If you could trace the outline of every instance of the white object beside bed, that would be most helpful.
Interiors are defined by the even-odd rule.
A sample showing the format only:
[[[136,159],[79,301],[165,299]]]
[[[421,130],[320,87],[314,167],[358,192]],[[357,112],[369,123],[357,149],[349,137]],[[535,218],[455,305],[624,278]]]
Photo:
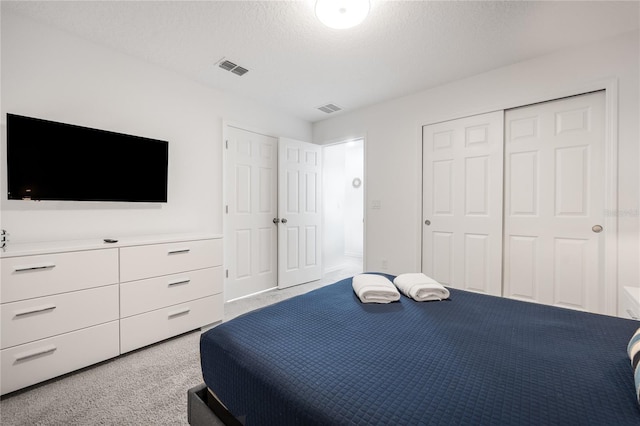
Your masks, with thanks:
[[[216,235],[185,234],[145,236],[126,238],[114,243],[107,243],[100,239],[38,243],[9,244],[1,253],[0,330],[0,394],[5,394],[114,357],[137,348],[223,320],[222,239]]]

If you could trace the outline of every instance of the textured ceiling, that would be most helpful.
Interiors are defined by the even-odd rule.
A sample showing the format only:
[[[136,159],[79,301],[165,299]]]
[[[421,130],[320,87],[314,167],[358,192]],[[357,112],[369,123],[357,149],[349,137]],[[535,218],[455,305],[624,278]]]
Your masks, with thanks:
[[[555,51],[639,29],[639,2],[589,1],[585,2],[525,1],[393,1],[371,0],[371,13],[362,25],[351,29],[336,30],[325,27],[314,17],[314,0],[293,1],[6,1],[2,0],[2,8],[63,29],[79,36],[178,72],[201,83],[244,96],[309,121],[317,121],[330,116],[315,108],[333,102],[348,111]],[[215,65],[223,57],[249,69],[248,73],[241,77],[221,69]]]

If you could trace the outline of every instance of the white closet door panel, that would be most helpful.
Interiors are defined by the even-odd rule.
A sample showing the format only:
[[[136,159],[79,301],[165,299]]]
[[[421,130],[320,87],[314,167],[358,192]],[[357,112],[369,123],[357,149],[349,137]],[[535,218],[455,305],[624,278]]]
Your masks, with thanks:
[[[465,186],[464,190],[465,198],[465,216],[488,216],[489,212],[489,172],[488,168],[490,163],[488,156],[465,158]]]
[[[509,203],[508,209],[513,216],[534,216],[538,214],[539,210],[538,175],[539,176],[537,152],[520,152],[516,153],[511,153],[508,158],[511,164],[510,174],[507,178],[511,182],[509,195],[507,199]]]
[[[275,245],[277,248],[277,241],[273,241],[278,237],[274,231],[272,226],[258,229],[259,258],[258,265],[258,273],[263,274],[268,274],[273,272],[277,258],[277,254],[272,250]]]
[[[235,171],[235,186],[236,190],[235,197],[235,209],[236,213],[245,214],[251,213],[251,167],[247,165],[237,165]]]
[[[578,239],[554,238],[554,247],[553,284],[555,305],[578,309],[584,309],[586,304],[586,290],[584,283],[589,281],[588,272],[589,274],[589,241],[585,239],[582,240]]]
[[[258,203],[258,212],[262,214],[270,214],[277,208],[274,204],[275,198],[273,193],[276,187],[274,180],[275,177],[272,168],[260,167],[258,171],[259,175],[259,190],[258,194],[259,198]],[[267,149],[263,146],[262,148]]]
[[[433,189],[431,193],[433,198],[432,205],[432,216],[449,216],[453,214],[453,160],[441,160],[432,162],[433,178],[432,185]]]
[[[279,175],[278,210],[281,221],[278,226],[278,258],[278,287],[283,288],[319,279],[321,275],[321,221],[320,198],[321,146],[289,139],[279,138]]]
[[[422,271],[442,283],[453,287],[496,295],[501,295],[502,269],[502,233],[503,112],[499,111],[423,127],[423,208],[424,214]]]
[[[293,214],[300,213],[299,206],[300,206],[299,193],[299,186],[300,174],[296,169],[291,171],[287,171],[286,174],[287,186],[286,191],[283,195],[286,199],[286,208],[285,213],[289,215]]]
[[[588,176],[590,172],[589,155],[589,147],[582,146],[557,149],[555,153],[556,174],[555,191],[555,204],[557,216],[585,216],[588,214],[589,198],[589,181]]]
[[[277,228],[273,221],[277,216],[277,139],[275,138],[228,126],[225,166],[226,197],[225,234],[230,237],[225,238],[225,267],[228,271],[228,276],[225,281],[225,299],[230,300],[275,287],[277,283]]]
[[[488,293],[490,289],[490,278],[488,266],[490,253],[489,248],[490,236],[477,234],[465,234],[464,248],[465,276],[464,277],[467,289],[481,292]]]
[[[603,284],[604,238],[606,233],[616,231],[606,229],[600,233],[593,232],[593,227],[604,223],[604,165],[603,156],[604,134],[604,91],[543,103],[507,111],[505,115],[505,224],[504,228],[505,260],[505,296],[578,309],[605,313]]]
[[[431,233],[431,250],[432,256],[430,256],[431,264],[431,268],[429,272],[434,279],[444,285],[451,285],[454,281],[454,258],[453,260],[454,245],[453,238],[454,234],[450,232],[441,232],[435,231]]]
[[[511,235],[509,245],[509,252],[505,254],[505,258],[511,262],[508,274],[505,274],[504,280],[511,283],[511,296],[522,300],[535,301],[538,299],[538,294],[539,282],[537,272],[538,256],[537,237]]]
[[[286,260],[287,258],[286,267],[286,271],[291,271],[296,270],[301,268],[299,260],[300,249],[299,246],[300,236],[299,227],[293,226],[288,226],[285,231],[286,233],[286,243],[287,251]]]
[[[304,228],[306,233],[305,238],[306,247],[305,250],[306,257],[305,260],[305,266],[308,267],[313,266],[318,264],[317,252],[318,240],[318,230],[316,226],[308,226]]]
[[[234,275],[236,279],[250,278],[252,274],[252,263],[251,259],[252,233],[252,229],[237,229],[233,237],[235,240],[235,273]]]

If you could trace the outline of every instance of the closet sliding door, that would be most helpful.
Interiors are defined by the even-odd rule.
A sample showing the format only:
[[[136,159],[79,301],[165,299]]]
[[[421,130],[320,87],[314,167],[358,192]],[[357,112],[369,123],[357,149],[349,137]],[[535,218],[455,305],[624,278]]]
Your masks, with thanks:
[[[609,230],[604,230],[604,180],[605,170],[603,161],[605,92],[601,91],[505,111],[505,155],[504,296],[524,300],[588,311],[604,313],[604,237]]]
[[[503,111],[494,112],[431,125],[423,127],[423,255],[422,264],[423,272],[443,284],[456,288],[496,295],[501,295],[502,247],[503,125]]]
[[[606,180],[613,165],[605,159],[606,140],[605,133],[605,91],[587,94],[435,124],[423,127],[423,272],[444,284],[457,288],[592,312],[613,314],[607,303],[615,293],[615,283],[607,285],[605,277],[605,239],[610,236],[615,239],[615,226],[607,226],[605,188],[616,187]]]

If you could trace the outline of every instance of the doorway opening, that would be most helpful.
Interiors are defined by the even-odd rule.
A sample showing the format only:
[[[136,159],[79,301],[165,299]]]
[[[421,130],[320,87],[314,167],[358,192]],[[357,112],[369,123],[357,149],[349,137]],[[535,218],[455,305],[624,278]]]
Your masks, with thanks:
[[[360,138],[345,141],[330,145],[323,146],[323,164],[322,168],[323,188],[323,275],[335,275],[336,279],[352,276],[363,272],[364,258],[364,139]]]

